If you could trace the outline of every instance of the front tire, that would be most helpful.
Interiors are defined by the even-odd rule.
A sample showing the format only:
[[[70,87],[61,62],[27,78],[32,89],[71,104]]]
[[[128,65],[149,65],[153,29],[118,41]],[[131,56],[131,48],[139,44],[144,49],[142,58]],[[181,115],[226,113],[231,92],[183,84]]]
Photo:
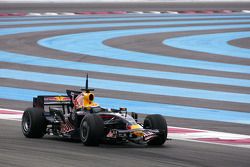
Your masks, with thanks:
[[[43,137],[46,131],[46,126],[47,128],[46,121],[44,115],[44,110],[40,108],[29,108],[25,110],[22,117],[22,131],[24,135],[25,136],[29,138],[39,138]]]
[[[93,114],[87,114],[82,120],[80,126],[80,137],[83,144],[87,146],[98,146],[103,138],[104,136],[104,124],[102,119],[99,115]]]
[[[145,118],[144,123],[144,128],[147,129],[158,129],[160,133],[157,137],[153,139],[148,142],[148,145],[163,145],[167,139],[168,130],[167,127],[167,123],[165,119],[162,115],[156,114],[152,115],[149,115]]]

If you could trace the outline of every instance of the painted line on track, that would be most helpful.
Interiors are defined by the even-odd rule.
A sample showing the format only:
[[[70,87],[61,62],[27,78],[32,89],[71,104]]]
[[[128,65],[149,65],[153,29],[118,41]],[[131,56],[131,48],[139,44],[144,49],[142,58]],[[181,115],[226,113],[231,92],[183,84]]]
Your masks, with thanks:
[[[172,38],[162,41],[165,45],[181,49],[203,52],[211,54],[220,54],[218,55],[237,57],[243,58],[250,59],[250,49],[247,49],[234,46],[228,44],[229,41],[242,38],[246,38],[250,37],[250,31],[242,32],[221,33],[212,34],[196,35],[173,38]]]
[[[54,59],[31,56],[8,52],[0,51],[0,61],[3,62],[14,63],[19,64],[32,65],[45,67],[49,67],[67,69],[83,71],[90,71],[104,73],[123,75],[129,76],[146,77],[154,78],[159,79],[165,79],[183,81],[202,83],[216,84],[234,86],[246,87],[250,87],[250,80],[242,79],[231,78],[221,77],[209,76],[192,74],[188,74],[172,72],[167,72],[152,70],[141,69],[135,68],[124,67],[105,65],[87,63],[62,60],[58,60]]]
[[[37,19],[41,20],[50,19],[73,19],[77,18],[81,19],[88,18],[94,18],[99,17],[101,16],[91,15],[75,15],[73,16],[38,16],[20,17],[0,17],[0,20],[30,20]],[[222,15],[215,14],[211,15],[190,15],[184,14],[186,15],[172,15],[168,13],[164,14],[162,14],[160,15],[169,18],[177,18],[182,17],[183,19],[188,18],[194,19],[197,18],[208,18],[215,17],[219,19],[228,18],[248,18],[249,16],[249,15],[238,13],[240,14],[236,14],[230,15],[232,14]],[[110,18],[121,17],[127,18],[128,17],[159,17],[148,13],[143,15],[133,14],[132,13],[128,15],[113,16],[115,15],[106,15],[105,18],[110,17]]]
[[[77,18],[73,17],[69,19],[66,18],[62,20],[60,16],[59,19],[61,20],[44,20],[20,21],[11,21],[3,22],[5,21],[0,22],[0,25],[16,25],[35,24],[40,24],[59,23],[77,23],[81,22],[82,23],[86,22],[113,21],[138,21],[157,20],[169,20],[176,20],[176,22],[178,25],[180,21],[177,22],[177,20],[186,19],[188,18],[186,17],[154,17],[156,16],[148,17],[142,17],[134,16],[136,17],[128,18],[97,18],[93,19],[88,17],[86,18]],[[250,19],[250,16],[209,16],[203,17],[195,16],[191,16],[187,19],[211,19],[215,18],[220,19]],[[201,21],[201,20],[197,22],[200,23],[208,23],[209,20],[207,21]],[[190,23],[194,23],[196,21],[192,21],[190,20]],[[170,22],[171,25],[171,23],[173,24],[175,22]],[[227,21],[231,22],[230,20]],[[181,22],[183,23],[185,23],[186,22]],[[222,20],[221,20],[221,21],[225,22]],[[38,17],[34,18],[35,19]]]
[[[95,100],[102,106],[106,108],[117,108],[124,107],[128,108],[128,112],[135,112],[145,114],[161,114],[165,116],[181,118],[195,119],[202,120],[206,120],[224,122],[235,123],[246,124],[250,125],[250,113],[248,113],[233,111],[213,109],[195,107],[183,106],[179,105],[165,104],[150,102],[127,100],[108,98],[100,97],[96,97]],[[5,99],[22,101],[31,102],[34,97],[40,95],[63,95],[64,93],[36,90],[18,88],[8,87],[4,87],[0,86],[1,93],[0,98]],[[121,96],[122,99],[122,93]]]
[[[227,82],[230,83],[235,83],[233,82]],[[4,53],[3,51],[2,53]],[[249,85],[248,83],[247,85]],[[224,83],[225,83],[225,82],[224,81]],[[220,84],[220,83],[219,82],[219,84]],[[240,86],[240,85],[239,84],[239,86]]]
[[[233,93],[216,91],[196,89],[186,88],[182,88],[167,86],[154,85],[138,83],[115,81],[100,79],[91,79],[90,84],[94,87],[98,89],[112,90],[119,91],[124,91],[138,93],[150,94],[157,95],[172,96],[179,97],[194,98],[209,100],[223,101],[243,103],[249,103],[250,99],[250,94]],[[81,77],[70,76],[53,74],[42,73],[5,69],[0,69],[0,78],[4,78],[29,81],[44,83],[57,84],[63,85],[78,86],[82,86],[83,82],[83,78]]]
[[[188,141],[205,143],[216,144],[222,145],[239,147],[246,148],[250,148],[250,137],[249,135],[245,135],[229,133],[213,131],[204,130],[196,129],[185,128],[179,127],[172,127],[170,126],[168,127],[169,131],[169,138],[180,140]]]
[[[219,132],[215,131],[211,131],[196,129],[187,128],[179,127],[168,126],[168,138],[178,140],[207,143],[224,145],[237,147],[250,148],[250,137],[249,135],[245,135],[229,133]],[[23,111],[10,109],[0,108],[0,119],[10,120],[21,121],[21,119]]]
[[[250,74],[250,66],[245,65],[227,64],[225,63],[211,62],[199,60],[193,60],[182,58],[178,58],[165,55],[160,55],[143,53],[115,48],[105,45],[103,42],[110,39],[127,36],[157,33],[163,33],[176,32],[187,31],[210,30],[230,29],[239,28],[249,28],[250,24],[244,24],[242,25],[228,25],[206,26],[179,27],[159,28],[136,29],[128,30],[122,30],[104,31],[83,33],[64,35],[46,38],[38,41],[38,44],[45,47],[58,50],[72,53],[83,54],[87,55],[128,61],[135,62],[174,66],[206,70],[213,70],[227,72],[243,73]]]
[[[0,108],[0,119],[11,120],[21,121],[22,116],[23,112],[23,111],[18,110],[14,110],[10,109]]]
[[[58,16],[71,15],[69,16],[76,15],[115,15],[113,14],[119,15],[143,14],[143,15],[152,14],[158,15],[169,14],[194,14],[198,15],[203,14],[215,14],[222,13],[229,14],[234,13],[238,14],[243,13],[249,13],[249,11],[247,10],[231,11],[233,10],[186,10],[182,11],[91,11],[73,12],[61,12],[59,13],[55,12],[37,13],[32,12],[14,13],[6,12],[8,13],[0,13],[0,17],[15,16]]]
[[[248,19],[244,19],[242,20],[209,20],[183,21],[167,21],[147,22],[138,22],[132,23],[134,22],[122,23],[112,23],[92,24],[84,24],[64,25],[44,26],[29,27],[9,28],[1,28],[0,35],[9,35],[21,33],[38,32],[44,31],[63,30],[73,29],[88,28],[100,28],[119,27],[139,26],[152,26],[159,25],[157,26],[163,25],[161,26],[168,25],[174,25],[193,24],[212,24],[219,23],[217,24],[228,23],[248,23],[250,20]]]

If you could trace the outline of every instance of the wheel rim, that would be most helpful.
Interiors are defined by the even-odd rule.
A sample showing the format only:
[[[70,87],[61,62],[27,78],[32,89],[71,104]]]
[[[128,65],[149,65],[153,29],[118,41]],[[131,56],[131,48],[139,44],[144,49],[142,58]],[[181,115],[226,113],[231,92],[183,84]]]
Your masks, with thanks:
[[[22,121],[22,125],[24,132],[26,132],[27,133],[30,129],[31,123],[29,114],[25,113],[25,114]]]
[[[87,122],[85,120],[81,125],[81,131],[80,129],[81,133],[81,138],[84,143],[87,139],[89,134],[89,127]]]

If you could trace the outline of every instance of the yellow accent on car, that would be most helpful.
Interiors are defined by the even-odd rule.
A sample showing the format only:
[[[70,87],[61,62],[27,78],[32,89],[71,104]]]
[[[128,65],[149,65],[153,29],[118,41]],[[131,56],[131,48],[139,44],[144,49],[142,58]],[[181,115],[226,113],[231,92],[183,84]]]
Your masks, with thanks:
[[[55,96],[56,101],[63,101],[67,98],[61,96],[57,96],[56,98]]]
[[[145,136],[144,135],[143,131],[134,131],[133,134],[139,137]]]
[[[95,107],[99,106],[99,104],[94,102],[94,94],[92,93],[86,93],[86,92],[82,95],[84,95],[83,101],[84,107]]]
[[[130,129],[143,129],[141,128],[143,127],[138,124],[134,124],[136,125],[132,125],[131,124]]]

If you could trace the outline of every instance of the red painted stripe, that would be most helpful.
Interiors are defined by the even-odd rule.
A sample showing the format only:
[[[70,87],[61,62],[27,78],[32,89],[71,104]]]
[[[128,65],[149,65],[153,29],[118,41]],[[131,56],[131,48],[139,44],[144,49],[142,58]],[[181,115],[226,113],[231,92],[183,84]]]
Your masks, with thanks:
[[[228,10],[222,10],[221,13],[232,13],[234,11]]]
[[[127,14],[127,12],[125,11],[113,11],[109,13],[113,14]]]
[[[25,13],[0,13],[0,16],[25,16],[27,14]]]
[[[211,14],[216,13],[214,11],[210,10],[206,10],[202,11],[197,11],[197,13],[204,14]]]
[[[228,10],[218,10],[214,11],[214,13],[232,13],[234,11]]]
[[[24,16],[28,13],[10,13],[7,15],[12,16]]]
[[[98,14],[102,15],[115,14],[127,14],[127,12],[123,11],[85,11],[83,12],[76,12],[75,14],[92,15]]]
[[[195,133],[204,132],[206,131],[198,130],[190,129],[180,128],[172,127],[168,127],[168,132],[171,133]]]
[[[86,11],[84,12],[75,12],[75,14],[81,14],[86,15],[84,14],[88,15],[93,13],[92,12]]]
[[[0,13],[0,16],[8,16],[8,13]]]
[[[110,14],[110,12],[104,11],[100,11],[96,12],[93,12],[93,14],[98,14],[105,15]]]
[[[211,142],[225,144],[250,144],[250,138],[242,139],[228,139],[212,138],[196,138],[191,140],[195,140],[207,142]]]
[[[196,14],[198,12],[194,11],[179,11],[179,13],[184,14]]]
[[[20,115],[24,113],[20,112],[17,112],[13,111],[5,110],[0,109],[0,114],[8,114],[19,115],[20,113]]]

